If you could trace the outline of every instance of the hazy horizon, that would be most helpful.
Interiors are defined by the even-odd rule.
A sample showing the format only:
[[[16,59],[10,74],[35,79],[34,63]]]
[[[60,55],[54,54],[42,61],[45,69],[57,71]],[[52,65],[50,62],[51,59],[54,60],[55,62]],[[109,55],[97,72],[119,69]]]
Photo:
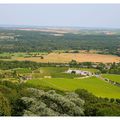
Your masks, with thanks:
[[[120,14],[119,16],[120,10],[120,4],[0,4],[0,17],[1,15],[0,22],[0,26],[7,26],[5,25],[12,26],[22,26],[49,27],[72,27],[91,28],[120,28]]]

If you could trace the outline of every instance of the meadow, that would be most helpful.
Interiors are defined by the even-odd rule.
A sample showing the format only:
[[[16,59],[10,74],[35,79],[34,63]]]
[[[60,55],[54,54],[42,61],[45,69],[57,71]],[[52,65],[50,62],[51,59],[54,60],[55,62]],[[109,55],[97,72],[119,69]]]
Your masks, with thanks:
[[[79,70],[82,70],[82,71],[89,71],[89,72],[96,73],[100,72],[98,69],[95,69],[95,68],[79,68]],[[72,68],[72,69],[76,69],[76,68]],[[77,69],[78,69],[78,68]]]
[[[106,82],[101,80],[101,79],[94,77],[90,77],[88,78],[80,79],[76,79],[60,78],[52,78],[48,79],[44,78],[39,79],[35,79],[27,81],[26,84],[31,86],[39,88],[40,87],[48,87],[54,89],[52,88],[64,91],[73,91],[80,88],[81,89],[85,89],[97,96],[101,97],[114,98],[120,98],[120,88],[116,86],[114,86]]]
[[[110,74],[103,74],[102,76],[105,78],[107,78],[113,81],[120,83],[120,75]]]
[[[43,78],[47,77],[56,78],[70,78],[81,77],[81,75],[72,74],[68,74],[64,72],[66,71],[70,68],[66,67],[42,67],[34,71],[33,72],[32,74],[33,78]]]

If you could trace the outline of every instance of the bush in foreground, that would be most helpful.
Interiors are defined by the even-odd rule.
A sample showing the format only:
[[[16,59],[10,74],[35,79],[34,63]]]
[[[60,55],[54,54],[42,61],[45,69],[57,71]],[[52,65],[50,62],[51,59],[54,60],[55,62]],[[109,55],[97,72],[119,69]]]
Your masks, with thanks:
[[[0,116],[10,116],[11,115],[11,111],[9,103],[7,99],[0,93]]]
[[[80,116],[84,115],[84,108],[83,110],[84,101],[80,99],[78,95],[74,93],[65,93],[65,95],[62,95],[55,92],[57,91],[52,90],[47,91],[49,92],[42,91],[44,90],[39,90],[31,88],[29,90],[33,96],[29,97],[25,97],[21,98],[26,106],[27,106],[25,110],[24,111],[24,115],[27,116]]]

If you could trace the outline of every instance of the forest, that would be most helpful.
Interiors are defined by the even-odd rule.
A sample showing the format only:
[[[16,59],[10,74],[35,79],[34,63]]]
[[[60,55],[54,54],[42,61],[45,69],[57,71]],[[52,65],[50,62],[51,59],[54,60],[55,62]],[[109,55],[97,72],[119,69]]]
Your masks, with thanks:
[[[109,35],[101,33],[100,34],[84,34],[80,33],[76,34],[72,33],[65,33],[60,36],[55,36],[53,32],[48,32],[30,31],[20,30],[16,30],[0,29],[0,52],[41,52],[45,51],[50,52],[54,50],[88,50],[88,51],[92,49],[93,50],[97,50],[101,51],[98,53],[103,54],[114,54],[120,56],[120,50],[119,52],[120,42],[120,35],[118,34]],[[87,32],[89,33],[89,31]]]

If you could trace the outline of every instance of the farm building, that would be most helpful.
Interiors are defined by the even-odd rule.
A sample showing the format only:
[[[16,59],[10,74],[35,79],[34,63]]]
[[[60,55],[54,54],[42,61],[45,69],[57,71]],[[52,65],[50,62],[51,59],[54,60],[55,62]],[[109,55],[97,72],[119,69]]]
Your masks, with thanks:
[[[76,70],[72,70],[70,69],[68,70],[64,73],[69,73],[70,74],[75,73],[73,74],[78,74],[86,76],[92,76],[92,73],[88,71]]]

